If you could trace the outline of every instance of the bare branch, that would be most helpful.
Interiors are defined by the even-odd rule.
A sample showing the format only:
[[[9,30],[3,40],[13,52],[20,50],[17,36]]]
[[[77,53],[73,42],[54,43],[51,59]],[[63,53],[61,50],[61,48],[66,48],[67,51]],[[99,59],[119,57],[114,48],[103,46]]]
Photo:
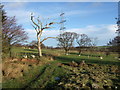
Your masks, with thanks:
[[[39,19],[39,16],[37,19],[38,23],[42,29],[42,23]]]
[[[37,27],[36,27],[32,24],[30,24],[34,27],[32,28],[35,28],[36,32],[38,32]]]
[[[42,28],[42,30],[51,28],[49,27],[46,27]]]
[[[56,23],[57,22],[51,22],[45,25],[47,27]]]
[[[55,22],[50,22],[49,25],[55,24]]]
[[[35,26],[36,25],[39,29],[40,27],[40,26],[34,22],[33,17],[34,17],[31,13],[31,20]]]
[[[56,37],[46,37],[48,38],[44,38],[40,43],[41,43],[46,40],[50,38],[58,38]]]

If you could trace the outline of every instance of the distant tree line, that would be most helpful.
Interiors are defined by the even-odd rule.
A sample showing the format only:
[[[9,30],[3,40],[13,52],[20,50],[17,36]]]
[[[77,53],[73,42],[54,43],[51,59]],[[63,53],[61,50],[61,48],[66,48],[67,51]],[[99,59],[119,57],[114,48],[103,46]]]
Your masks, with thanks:
[[[78,48],[79,54],[79,56],[82,52],[83,47],[84,48],[93,47],[96,45],[96,42],[93,42],[96,40],[92,41],[94,40],[89,37],[87,36],[89,35],[83,34],[78,34],[74,32],[63,32],[65,33],[61,34],[57,37],[58,45],[58,46],[63,48],[65,50],[65,54],[68,55],[69,50],[73,48],[74,46],[74,42],[76,41],[78,45],[77,50]]]

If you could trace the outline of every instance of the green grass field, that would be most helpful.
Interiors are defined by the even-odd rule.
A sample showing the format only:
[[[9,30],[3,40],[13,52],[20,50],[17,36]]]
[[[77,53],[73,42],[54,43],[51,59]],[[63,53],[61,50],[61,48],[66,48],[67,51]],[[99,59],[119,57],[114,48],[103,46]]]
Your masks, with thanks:
[[[56,61],[63,63],[67,63],[72,61],[81,62],[83,60],[87,63],[101,64],[116,65],[120,65],[120,60],[119,60],[114,57],[117,57],[117,54],[112,53],[108,56],[105,56],[105,53],[95,52],[90,53],[92,52],[85,52],[80,55],[82,56],[79,56],[77,51],[73,51],[73,52],[71,51],[69,55],[64,55],[64,50],[58,50],[52,49],[54,50],[48,49],[44,49],[42,50],[43,56],[52,56],[54,57]],[[13,52],[19,53],[18,56],[21,57],[23,57],[20,55],[25,55],[25,54],[29,56],[33,54],[36,55],[37,58],[37,49],[24,49],[16,48],[12,50],[14,51]],[[104,59],[100,59],[100,57],[98,56],[102,56],[103,58]],[[12,54],[15,55],[17,54]]]
[[[79,84],[82,84],[81,88],[90,88],[87,84],[93,85],[94,83],[96,86],[96,82],[99,86],[99,88],[103,88],[103,86],[115,88],[115,86],[119,87],[120,85],[120,74],[115,72],[119,70],[120,62],[120,60],[119,60],[114,57],[117,57],[117,54],[112,53],[108,56],[104,56],[106,55],[102,52],[84,52],[79,56],[77,51],[70,51],[70,53],[69,55],[65,55],[63,50],[49,49],[44,49],[42,50],[43,54],[43,56],[42,58],[38,58],[37,55],[37,49],[29,49],[17,48],[13,48],[12,52],[14,57],[17,56],[17,58],[22,58],[23,55],[28,55],[29,57],[27,58],[32,58],[29,56],[33,54],[36,55],[36,59],[37,59],[41,62],[48,62],[45,64],[39,65],[34,65],[35,67],[30,68],[29,71],[24,73],[23,77],[7,80],[3,82],[3,88],[22,88],[26,89],[33,88],[52,88],[50,87],[64,89],[70,87],[73,89],[75,89],[79,86],[77,80],[78,79],[73,79],[70,81],[69,81],[71,77],[76,78],[78,78],[79,82]],[[68,64],[73,61],[74,61],[77,63],[79,63],[84,60],[87,65],[88,63],[88,66],[86,66],[80,67],[82,66],[73,67],[66,65]],[[47,60],[49,57],[53,57],[54,60],[53,61]],[[84,81],[84,77],[88,79],[85,83]],[[100,59],[99,55],[103,57],[103,59]],[[58,65],[60,62],[60,65],[62,62],[63,66]],[[24,63],[29,66],[30,64],[28,63]],[[101,79],[97,81],[97,78],[99,78]],[[60,83],[64,83],[65,84],[60,84]],[[20,63],[22,62],[18,62],[16,63]],[[103,78],[102,76],[103,74]]]

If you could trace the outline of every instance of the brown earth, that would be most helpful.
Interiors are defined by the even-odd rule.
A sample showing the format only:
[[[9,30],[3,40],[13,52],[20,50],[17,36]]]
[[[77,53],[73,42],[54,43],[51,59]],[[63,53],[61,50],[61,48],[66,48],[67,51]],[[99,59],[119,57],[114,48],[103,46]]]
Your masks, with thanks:
[[[39,61],[31,59],[32,60],[28,59],[20,59],[22,60],[18,59],[9,59],[11,60],[6,60],[6,61],[2,63],[2,72],[3,82],[5,80],[18,78],[23,76],[25,72],[28,72],[31,68],[32,70],[31,66],[36,66],[38,64],[42,64],[40,63],[39,62]]]

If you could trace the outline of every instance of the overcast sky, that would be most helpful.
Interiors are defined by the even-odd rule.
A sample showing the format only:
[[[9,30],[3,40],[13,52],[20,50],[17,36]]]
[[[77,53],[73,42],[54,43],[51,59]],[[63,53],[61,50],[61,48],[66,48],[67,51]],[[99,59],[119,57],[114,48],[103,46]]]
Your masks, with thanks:
[[[1,4],[3,4],[5,5],[4,9],[6,10],[8,16],[16,16],[16,18],[19,25],[20,23],[28,34],[29,38],[28,42],[29,41],[36,40],[36,33],[34,29],[31,25],[30,17],[30,13],[33,12],[35,16],[39,16],[42,21],[44,21],[45,24],[47,20],[47,18],[51,18],[48,20],[52,21],[56,21],[59,22],[60,20],[60,13],[63,12],[65,13],[65,19],[67,20],[65,24],[66,30],[64,31],[75,32],[80,34],[82,33],[86,34],[90,37],[93,38],[97,37],[98,39],[97,45],[106,45],[106,44],[109,40],[114,38],[116,36],[115,31],[117,29],[116,26],[116,21],[115,19],[118,15],[118,9],[117,2],[8,2],[10,3],[5,2]],[[42,36],[43,38],[49,36],[56,36],[61,32],[59,31],[60,25],[54,25],[52,29],[49,29],[44,31]],[[48,46],[57,46],[57,43],[55,39],[49,39],[45,41],[44,44]]]

